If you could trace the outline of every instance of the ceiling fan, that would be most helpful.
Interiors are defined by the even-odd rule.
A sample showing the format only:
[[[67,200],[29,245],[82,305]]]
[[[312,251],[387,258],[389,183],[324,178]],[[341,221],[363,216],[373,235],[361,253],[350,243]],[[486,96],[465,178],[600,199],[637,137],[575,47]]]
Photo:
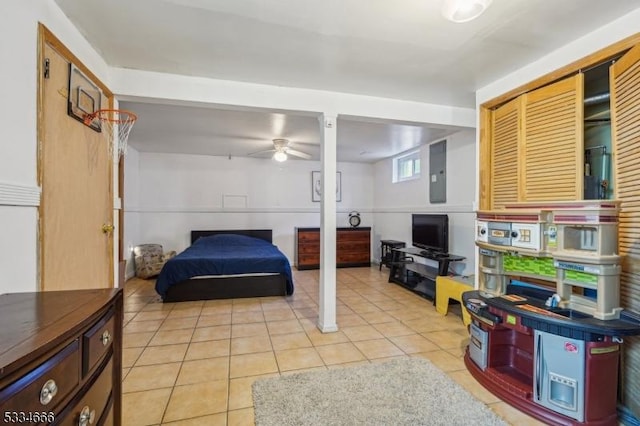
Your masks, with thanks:
[[[250,156],[269,152],[274,152],[273,159],[280,162],[286,161],[289,155],[305,159],[310,159],[312,158],[310,154],[296,150],[290,148],[290,141],[287,139],[278,138],[272,140],[274,148],[269,150],[265,150],[252,153],[249,154]]]

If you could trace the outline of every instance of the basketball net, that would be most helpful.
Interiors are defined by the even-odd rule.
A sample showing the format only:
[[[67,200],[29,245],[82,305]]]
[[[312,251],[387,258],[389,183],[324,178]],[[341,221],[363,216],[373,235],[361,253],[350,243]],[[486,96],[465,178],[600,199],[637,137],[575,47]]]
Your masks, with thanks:
[[[94,123],[99,124],[104,137],[108,141],[111,153],[117,152],[118,159],[125,154],[127,149],[127,143],[130,132],[137,119],[136,115],[130,111],[113,109],[101,109],[86,115],[83,122],[87,125]]]

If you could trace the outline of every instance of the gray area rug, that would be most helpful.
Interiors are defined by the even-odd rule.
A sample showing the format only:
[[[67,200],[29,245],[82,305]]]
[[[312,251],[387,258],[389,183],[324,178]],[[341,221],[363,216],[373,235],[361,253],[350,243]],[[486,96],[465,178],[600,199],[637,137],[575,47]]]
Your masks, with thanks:
[[[258,380],[252,384],[256,426],[311,425],[395,425],[484,425],[507,425],[496,414],[427,360],[419,358],[407,358],[380,363],[321,371],[314,371]]]

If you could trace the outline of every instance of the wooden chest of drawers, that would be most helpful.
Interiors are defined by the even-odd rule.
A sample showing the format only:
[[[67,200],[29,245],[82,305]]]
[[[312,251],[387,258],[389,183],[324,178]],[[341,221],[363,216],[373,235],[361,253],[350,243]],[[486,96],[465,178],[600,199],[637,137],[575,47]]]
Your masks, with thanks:
[[[121,391],[123,298],[121,289],[103,290],[80,290],[6,294],[0,296],[0,416],[0,424],[106,425],[121,425]]]
[[[360,227],[358,228],[337,228],[336,243],[336,267],[349,267],[370,266],[370,237],[371,227]],[[295,237],[295,264],[298,270],[319,268],[320,260],[320,228],[296,228]]]

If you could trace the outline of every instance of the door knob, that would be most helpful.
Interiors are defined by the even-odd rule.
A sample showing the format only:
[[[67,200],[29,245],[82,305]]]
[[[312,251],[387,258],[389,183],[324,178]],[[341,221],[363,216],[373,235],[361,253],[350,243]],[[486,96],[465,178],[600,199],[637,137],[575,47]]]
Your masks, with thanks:
[[[114,229],[114,226],[110,224],[103,224],[102,227],[102,232],[106,234],[110,234]]]

